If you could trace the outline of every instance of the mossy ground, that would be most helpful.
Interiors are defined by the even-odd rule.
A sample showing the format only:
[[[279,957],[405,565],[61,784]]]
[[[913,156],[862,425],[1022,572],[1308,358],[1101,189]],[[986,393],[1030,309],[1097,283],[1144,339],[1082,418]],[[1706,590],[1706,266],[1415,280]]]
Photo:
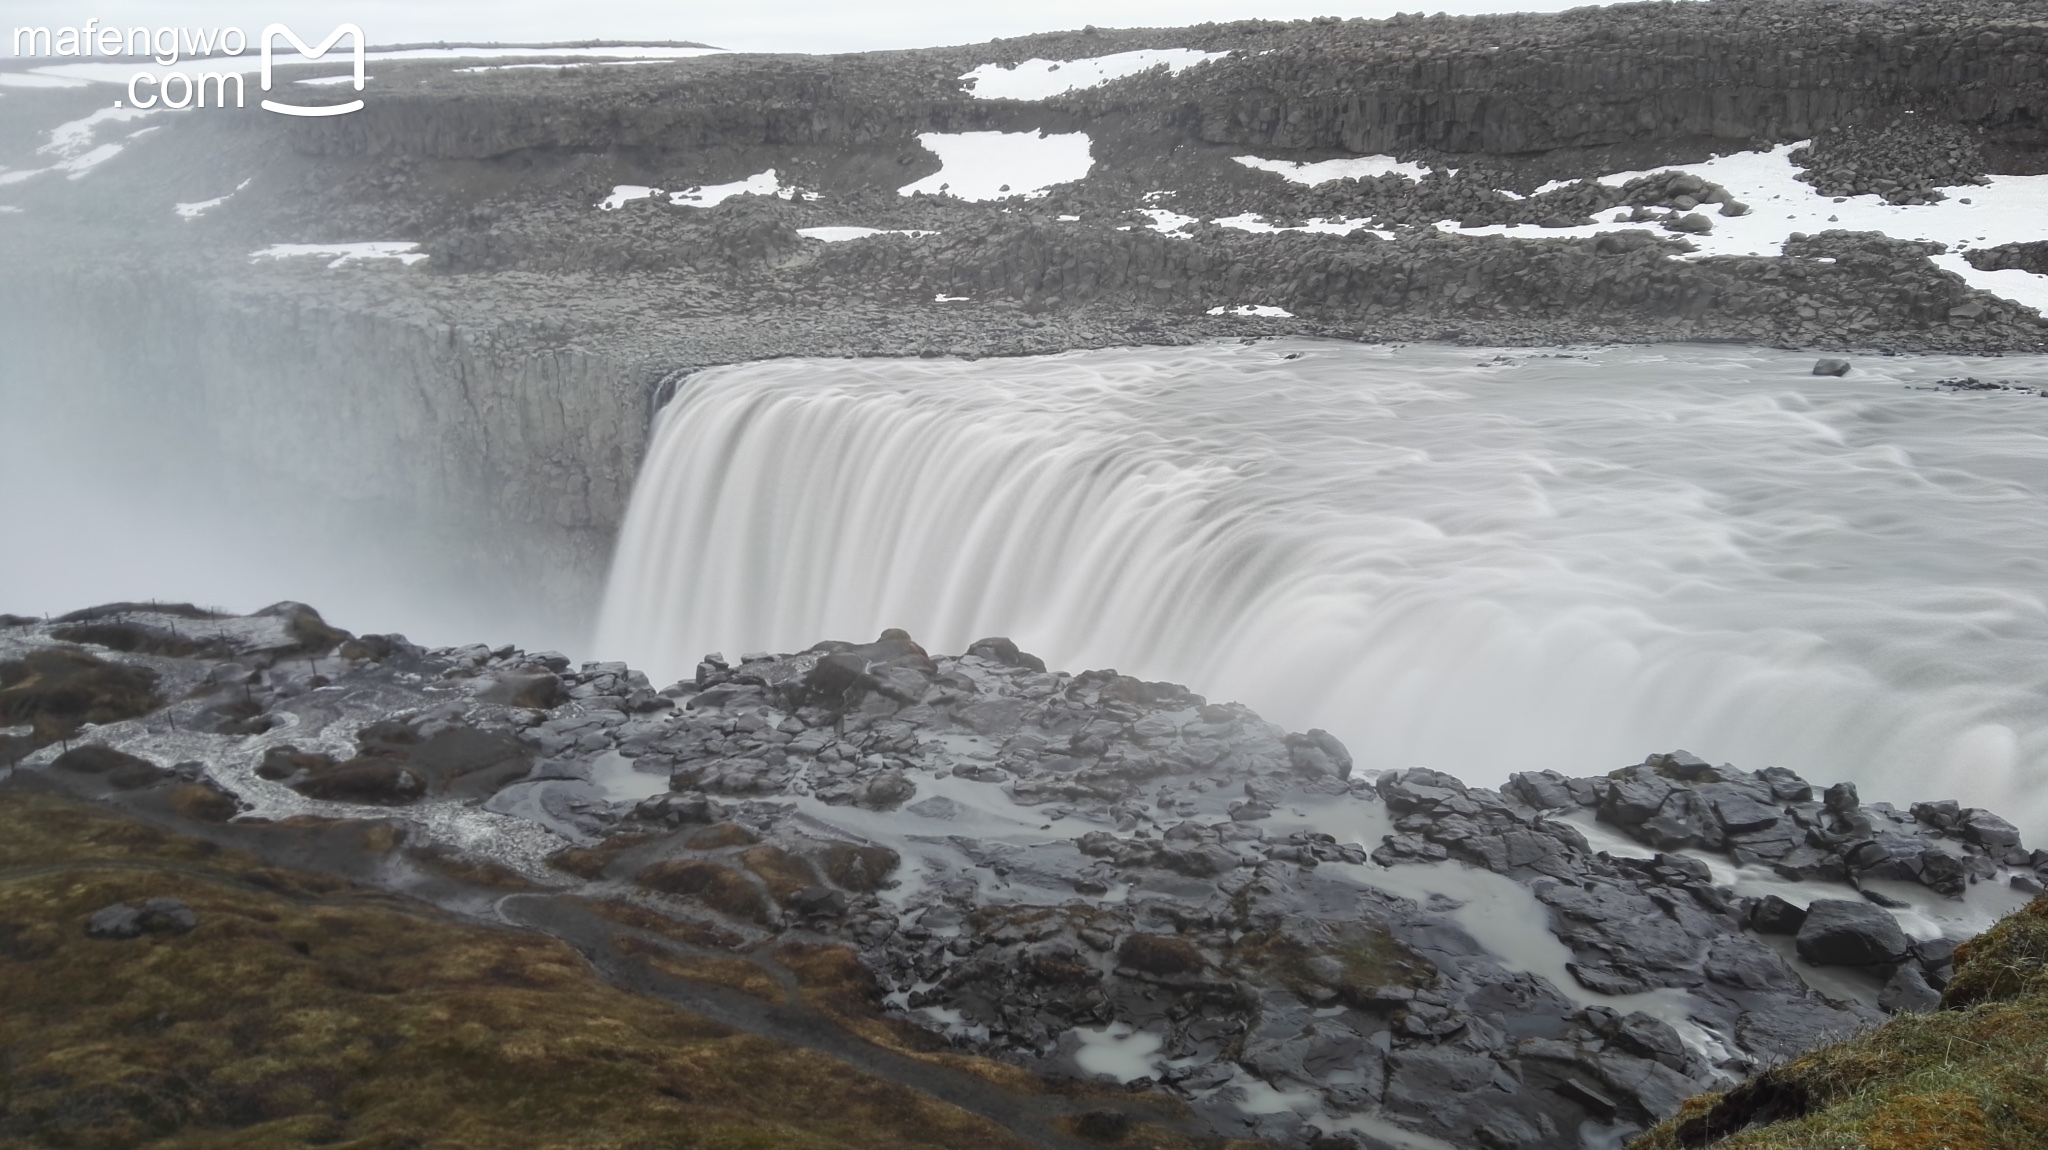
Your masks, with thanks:
[[[84,803],[7,788],[0,795],[0,1147],[288,1147],[387,1148],[650,1147],[703,1148],[1022,1147],[1025,1143],[982,1119],[820,1055],[741,1034],[601,983],[570,947],[544,936],[461,924],[417,905],[319,876],[285,871],[197,840],[166,834]],[[100,906],[154,896],[181,898],[198,913],[192,933],[115,942],[87,939],[83,923]]]
[[[1851,1039],[1808,1054],[1726,1094],[1707,1094],[1688,1101],[1680,1114],[1631,1143],[1631,1150],[2034,1150],[2048,1146],[2048,901],[2038,899],[1958,950],[1956,975],[1945,991],[1942,1011],[1926,1015],[1902,1015]],[[1777,1098],[1786,1117],[1727,1132],[1745,1121],[1746,1099]]]

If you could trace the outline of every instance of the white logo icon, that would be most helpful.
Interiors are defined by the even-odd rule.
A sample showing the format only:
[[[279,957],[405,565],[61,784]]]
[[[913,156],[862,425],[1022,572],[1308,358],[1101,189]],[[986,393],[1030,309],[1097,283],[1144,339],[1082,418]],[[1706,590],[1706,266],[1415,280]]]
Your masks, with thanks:
[[[365,60],[364,37],[360,28],[352,24],[340,24],[316,47],[310,46],[283,24],[272,24],[265,27],[261,37],[261,66],[260,87],[267,93],[272,87],[273,38],[282,36],[307,59],[320,59],[345,36],[353,36],[353,85],[356,91],[363,91],[365,84]],[[313,117],[336,116],[359,110],[365,106],[360,98],[344,104],[321,106],[300,106],[263,99],[260,107],[273,112],[294,116]]]

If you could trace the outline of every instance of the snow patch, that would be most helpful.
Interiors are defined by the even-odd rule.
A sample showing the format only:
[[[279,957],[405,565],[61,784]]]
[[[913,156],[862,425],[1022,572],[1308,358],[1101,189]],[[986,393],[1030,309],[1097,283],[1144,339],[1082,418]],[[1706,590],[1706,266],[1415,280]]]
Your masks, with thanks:
[[[1246,317],[1281,318],[1294,318],[1292,313],[1276,306],[1260,305],[1241,305],[1234,308],[1219,306],[1208,309],[1207,314],[1212,316],[1231,315]]]
[[[1036,198],[1047,193],[1053,185],[1083,179],[1093,167],[1091,137],[1081,132],[1055,134],[987,132],[921,133],[918,137],[920,144],[940,157],[941,171],[898,189],[905,196],[921,193],[943,194],[974,202],[1016,197]]]
[[[713,207],[737,195],[779,196],[786,190],[792,199],[817,200],[818,194],[780,183],[775,169],[769,169],[738,181],[714,185],[694,185],[684,190],[670,191],[651,186],[631,185],[615,185],[610,194],[596,206],[601,210],[616,210],[629,202],[666,195],[671,206],[688,207]]]
[[[596,205],[600,210],[611,211],[623,207],[626,203],[648,198],[660,193],[660,190],[649,186],[627,185],[614,186],[607,198]]]
[[[767,196],[776,196],[783,190],[775,169],[769,169],[739,181],[723,184],[693,187],[688,190],[670,192],[670,203],[676,206],[713,207],[727,199],[743,194]]]
[[[1005,99],[1033,101],[1097,86],[1163,66],[1173,75],[1201,63],[1229,55],[1225,52],[1207,52],[1191,49],[1145,49],[1065,62],[1034,58],[1012,67],[996,64],[984,64],[958,78],[976,99]]]
[[[99,109],[80,119],[61,124],[50,130],[47,142],[38,148],[38,152],[65,158],[79,157],[93,147],[93,141],[102,124],[130,121],[155,114],[160,109],[148,109],[107,107]]]
[[[218,197],[203,201],[188,203],[178,203],[174,205],[174,211],[180,218],[188,220],[194,219],[223,203],[233,195],[247,187],[253,179],[245,179],[230,192]]]
[[[68,179],[74,180],[81,179],[91,169],[111,159],[123,150],[123,144],[109,143],[95,147],[81,155],[54,165],[48,170],[65,172]]]
[[[1365,230],[1384,239],[1395,239],[1393,232],[1369,228],[1370,220],[1363,218],[1352,218],[1340,220],[1313,218],[1298,226],[1282,226],[1274,225],[1255,213],[1247,213],[1238,216],[1221,218],[1213,221],[1220,226],[1253,233],[1272,234],[1286,232],[1302,232],[1337,235],[1348,235],[1356,231]]]
[[[352,262],[396,258],[401,264],[408,265],[428,258],[428,254],[416,251],[418,243],[401,241],[370,241],[338,244],[275,244],[251,253],[250,260],[279,259],[307,256],[334,257],[327,267],[338,268]]]
[[[1715,256],[1777,256],[1791,234],[1838,230],[1878,232],[1898,239],[1935,241],[1947,245],[1951,251],[1931,258],[1937,266],[1956,273],[1969,285],[2048,314],[2048,276],[2012,269],[1983,272],[1968,264],[1961,249],[2048,239],[2048,175],[1989,177],[1988,185],[1946,188],[1948,199],[1931,205],[1893,205],[1874,195],[1848,197],[1838,203],[1795,178],[1800,170],[1790,162],[1790,153],[1807,142],[1785,144],[1765,152],[1739,152],[1693,164],[1677,164],[1654,170],[1681,170],[1722,186],[1751,210],[1735,218],[1711,214],[1712,232],[1686,236],[1699,250],[1686,258],[1699,259]],[[1654,227],[1646,223],[1605,223],[1537,231],[1542,238],[1584,238],[1610,232]],[[1478,236],[1510,234],[1504,224],[1462,230],[1456,221],[1441,221],[1437,229]],[[1651,171],[1627,171],[1600,176],[1600,183],[1618,187]],[[1574,183],[1554,181],[1537,190],[1538,194]]]
[[[1183,229],[1199,221],[1198,217],[1177,213],[1167,209],[1154,209],[1141,209],[1140,213],[1152,219],[1153,230],[1179,238],[1192,238]]]
[[[1313,186],[1338,180],[1374,178],[1388,174],[1398,174],[1418,180],[1429,172],[1428,166],[1417,163],[1402,163],[1392,156],[1374,155],[1347,157],[1315,162],[1300,162],[1265,159],[1250,155],[1232,157],[1238,163],[1252,169],[1275,173],[1292,182]]]
[[[939,234],[932,230],[883,229],[856,226],[822,226],[817,227],[797,229],[799,236],[829,243],[857,240],[876,235],[905,235],[915,237]]]

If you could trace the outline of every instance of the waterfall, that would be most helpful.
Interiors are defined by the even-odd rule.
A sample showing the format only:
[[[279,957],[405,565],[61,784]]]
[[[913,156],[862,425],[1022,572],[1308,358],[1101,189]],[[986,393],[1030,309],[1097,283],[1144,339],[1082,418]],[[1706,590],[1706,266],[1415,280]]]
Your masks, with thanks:
[[[2048,767],[2048,433],[2048,403],[1907,388],[1969,366],[1946,359],[1866,360],[1847,381],[1810,377],[1810,359],[1768,351],[1691,347],[1542,354],[1288,342],[977,361],[775,361],[702,373],[663,410],[621,531],[596,646],[663,679],[684,676],[703,652],[786,651],[901,626],[935,652],[1001,633],[1067,671],[1106,666],[1246,703],[1289,728],[1327,727],[1370,769],[1426,765],[1486,783],[1518,770],[1603,771],[1676,746],[1750,769],[1772,764],[1867,785],[1867,799],[1961,798],[2019,819],[2048,814],[2038,782]],[[2006,359],[2000,373],[2048,374],[2041,362]]]

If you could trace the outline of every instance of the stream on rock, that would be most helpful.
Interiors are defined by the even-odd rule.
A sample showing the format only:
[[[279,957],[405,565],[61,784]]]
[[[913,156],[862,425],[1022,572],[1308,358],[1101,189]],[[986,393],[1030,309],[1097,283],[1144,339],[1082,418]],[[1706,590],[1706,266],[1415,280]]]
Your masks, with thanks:
[[[1813,377],[1811,354],[1712,346],[1504,351],[1293,340],[971,362],[785,360],[712,370],[690,378],[661,417],[622,531],[597,646],[664,681],[686,675],[704,651],[799,650],[822,637],[864,638],[900,626],[936,651],[1002,633],[1057,667],[1109,667],[1244,702],[1289,729],[1328,728],[1367,770],[1427,766],[1491,784],[1516,771],[1618,767],[1657,745],[1860,783],[1873,798],[1942,794],[1997,810],[2037,835],[2047,824],[2048,644],[2048,403],[2032,391],[1959,394],[1936,385],[1964,375],[2048,385],[2042,359],[1859,358],[1847,378]]]

